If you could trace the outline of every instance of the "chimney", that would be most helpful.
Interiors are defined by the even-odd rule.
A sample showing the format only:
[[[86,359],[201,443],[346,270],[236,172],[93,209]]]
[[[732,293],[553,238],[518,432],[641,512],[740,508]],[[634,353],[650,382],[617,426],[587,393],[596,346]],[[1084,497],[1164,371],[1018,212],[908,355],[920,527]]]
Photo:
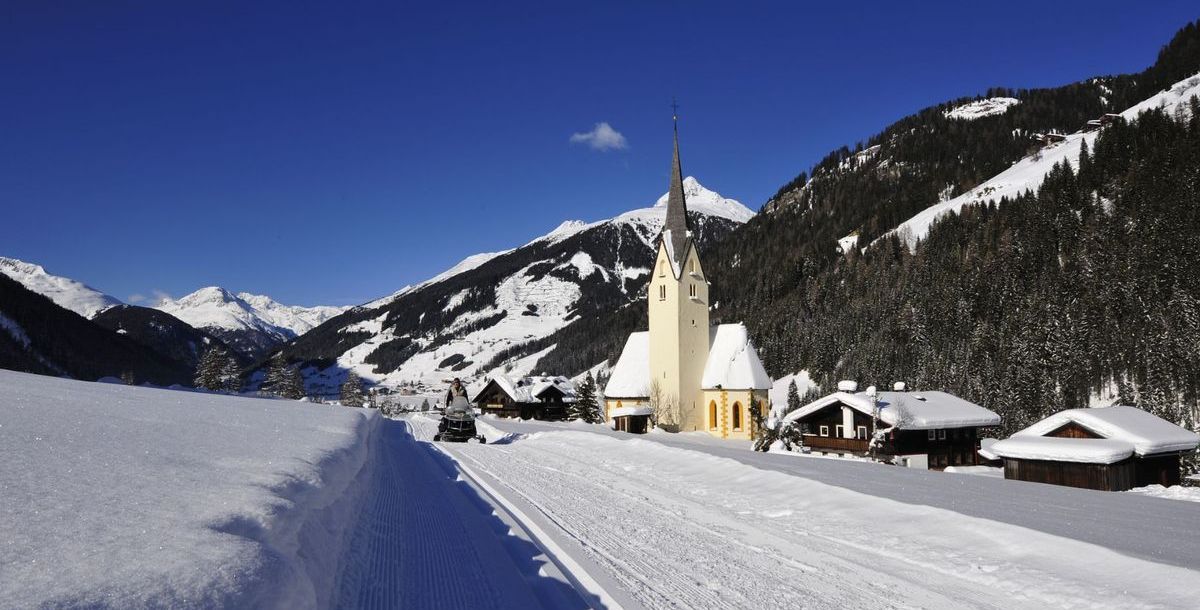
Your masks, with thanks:
[[[903,392],[907,391],[907,387],[905,382],[901,381],[894,382],[893,390],[897,392]]]
[[[837,387],[838,391],[847,392],[856,392],[858,386],[856,382],[852,380],[844,380],[838,382]]]

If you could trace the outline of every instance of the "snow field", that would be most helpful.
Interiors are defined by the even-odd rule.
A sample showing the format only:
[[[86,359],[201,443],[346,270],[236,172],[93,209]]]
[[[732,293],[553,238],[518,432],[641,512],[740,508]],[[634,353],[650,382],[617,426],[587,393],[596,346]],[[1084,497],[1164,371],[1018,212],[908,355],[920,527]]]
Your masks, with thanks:
[[[640,439],[620,440],[601,434],[563,430],[510,437],[498,445],[446,445],[442,447],[467,467],[499,482],[498,493],[536,505],[548,527],[558,528],[574,541],[574,547],[645,607],[920,607],[1114,607],[1190,607],[1200,576],[1196,571],[1133,558],[1095,545],[941,509],[893,501],[773,471],[761,470],[732,460]]]
[[[381,419],[370,411],[275,401],[82,382],[0,371],[0,451],[5,465],[0,476],[0,609],[46,606],[326,608],[350,522],[354,520],[366,492]]]

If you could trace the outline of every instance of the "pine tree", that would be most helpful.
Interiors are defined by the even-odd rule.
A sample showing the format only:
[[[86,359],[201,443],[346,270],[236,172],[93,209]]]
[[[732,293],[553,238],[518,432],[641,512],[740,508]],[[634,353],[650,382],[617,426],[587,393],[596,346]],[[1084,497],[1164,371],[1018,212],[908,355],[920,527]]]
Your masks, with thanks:
[[[420,406],[420,410],[423,412],[426,412],[430,410],[430,404],[428,400],[429,399],[423,399],[423,400]]]
[[[240,368],[235,358],[228,352],[223,349],[220,353],[220,389],[228,392],[235,393],[240,391],[242,385],[240,375]]]
[[[306,391],[304,381],[302,375],[297,367],[287,367],[283,371],[279,389],[272,389],[281,397],[294,400],[300,400],[306,396]]]
[[[787,393],[787,401],[785,413],[790,413],[802,407],[797,385],[794,378],[789,383]]]
[[[223,389],[222,376],[224,362],[223,349],[214,346],[205,352],[198,363],[194,381],[195,387],[212,391],[218,391]]]
[[[287,363],[281,351],[271,358],[265,380],[260,386],[260,390],[278,395],[281,395],[285,385],[287,373]]]
[[[577,389],[576,400],[568,409],[568,419],[578,419],[588,423],[598,423],[602,420],[595,394],[595,381],[589,371]]]
[[[362,382],[360,378],[354,370],[347,371],[346,379],[340,387],[341,405],[349,407],[361,407],[364,403],[364,391]]]

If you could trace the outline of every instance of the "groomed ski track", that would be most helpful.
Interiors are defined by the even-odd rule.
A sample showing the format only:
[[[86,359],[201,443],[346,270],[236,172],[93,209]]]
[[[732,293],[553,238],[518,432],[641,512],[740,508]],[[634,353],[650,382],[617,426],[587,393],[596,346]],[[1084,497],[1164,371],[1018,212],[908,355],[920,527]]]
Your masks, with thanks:
[[[567,608],[597,607],[601,604],[561,572],[520,523],[469,479],[464,479],[453,461],[428,442],[417,442],[404,422],[384,420],[377,460],[370,475],[371,483],[341,565],[334,601],[335,607],[351,609],[432,608],[446,609]]]
[[[586,431],[559,430],[528,435],[507,435],[481,422],[492,444],[436,444],[508,505],[522,505],[521,515],[581,569],[624,607],[681,608],[803,607],[808,608],[1090,608],[1187,607],[1200,577],[1197,571],[1133,558],[1093,545],[989,520],[857,493],[787,474],[758,469],[727,459],[641,439],[621,440]],[[415,415],[407,420],[418,439],[431,439],[437,420]]]

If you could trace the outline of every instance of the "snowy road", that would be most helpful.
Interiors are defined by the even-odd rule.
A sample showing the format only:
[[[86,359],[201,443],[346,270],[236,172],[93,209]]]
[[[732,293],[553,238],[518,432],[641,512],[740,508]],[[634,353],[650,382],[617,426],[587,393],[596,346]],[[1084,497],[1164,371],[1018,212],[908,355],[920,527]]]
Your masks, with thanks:
[[[496,513],[474,487],[460,479],[454,463],[428,443],[416,443],[403,422],[385,421],[371,486],[341,568],[335,599],[337,607],[371,609],[406,608],[482,609],[487,608],[585,608],[588,604],[529,540],[529,536],[510,520]]]
[[[651,608],[692,607],[719,608],[770,607],[844,608],[1188,607],[1192,605],[1200,573],[1125,556],[1097,546],[937,508],[902,503],[647,440],[621,440],[592,432],[558,431],[508,439],[498,444],[438,445],[464,465],[488,480],[501,494],[536,508],[539,524],[571,542],[562,546],[602,572],[591,576],[614,583],[638,604]],[[411,420],[417,437],[431,437],[434,420],[418,416]]]
[[[909,504],[932,506],[970,516],[997,521],[1094,544],[1135,557],[1187,568],[1200,567],[1200,503],[1166,500],[1136,494],[1103,492],[1026,482],[898,468],[884,468],[879,465],[850,460],[824,459],[796,455],[760,453],[749,450],[749,444],[683,434],[657,434],[640,437],[674,447],[695,450],[734,460],[756,468],[771,470]],[[506,431],[528,434],[544,431],[571,429],[575,424],[553,423],[486,418],[489,423]],[[622,441],[639,437],[592,428]]]

